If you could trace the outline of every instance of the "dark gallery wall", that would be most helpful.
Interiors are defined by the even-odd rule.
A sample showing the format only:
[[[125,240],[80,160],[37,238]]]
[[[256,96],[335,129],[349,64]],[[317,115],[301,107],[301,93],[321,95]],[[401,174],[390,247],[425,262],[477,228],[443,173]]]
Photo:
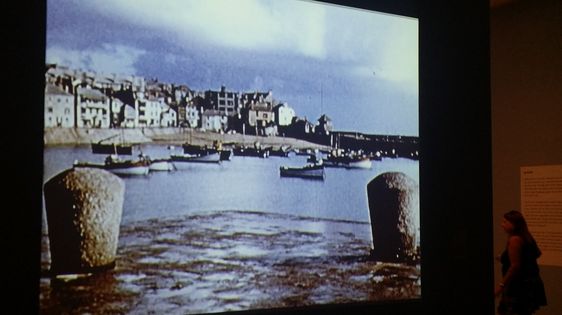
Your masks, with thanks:
[[[420,10],[420,117],[422,153],[420,181],[421,185],[423,257],[427,264],[422,264],[422,286],[425,314],[493,314],[493,273],[488,256],[492,255],[491,168],[489,61],[489,1],[435,1],[430,3],[424,2]]]
[[[0,117],[2,118],[0,137],[2,174],[2,220],[2,281],[5,293],[3,298],[5,311],[22,314],[38,314],[38,303],[40,268],[40,241],[41,225],[40,220],[42,177],[42,152],[44,60],[44,17],[45,7],[42,1],[27,0],[7,2],[4,11],[2,45],[3,99]]]
[[[562,2],[558,0],[518,0],[492,10],[490,23],[492,120],[493,168],[494,254],[500,254],[505,245],[506,237],[500,226],[501,219],[504,212],[511,209],[520,209],[520,167],[527,166],[562,164]],[[535,313],[539,315],[562,315],[562,267],[548,266],[540,266],[545,285],[549,305]],[[500,278],[500,267],[497,263],[494,268],[496,284]]]
[[[285,312],[285,314],[466,314],[493,314],[493,269],[490,260],[493,255],[492,242],[492,205],[490,105],[489,2],[484,0],[456,1],[440,0],[425,4],[421,1],[402,0],[398,1],[327,1],[374,10],[392,10],[420,18],[420,137],[421,141],[420,184],[422,240],[422,301],[387,303],[383,305],[353,305]],[[12,55],[14,72],[11,76],[20,97],[13,99],[14,117],[27,117],[23,122],[12,120],[9,128],[20,131],[14,151],[27,153],[18,158],[29,166],[24,169],[13,169],[6,176],[12,179],[12,187],[8,193],[17,197],[18,205],[7,221],[16,222],[8,232],[12,237],[10,251],[16,281],[12,287],[20,313],[33,314],[38,312],[39,247],[42,171],[42,108],[44,52],[44,2],[24,1],[25,8],[11,15],[21,16],[16,27],[19,51]],[[369,36],[369,30],[365,30],[360,36]]]

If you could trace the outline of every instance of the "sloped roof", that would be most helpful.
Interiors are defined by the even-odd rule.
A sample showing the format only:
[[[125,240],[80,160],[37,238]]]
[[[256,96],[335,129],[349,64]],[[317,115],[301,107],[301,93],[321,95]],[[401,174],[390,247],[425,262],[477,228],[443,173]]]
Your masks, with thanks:
[[[45,94],[55,95],[59,95],[70,96],[73,94],[68,93],[60,88],[52,84],[47,84],[45,90]]]
[[[259,111],[272,111],[272,107],[270,103],[254,103],[249,106],[250,110]]]
[[[96,83],[107,84],[113,84],[116,82],[113,79],[105,76],[101,76],[101,75],[96,77],[94,82]]]
[[[78,92],[78,94],[85,98],[90,99],[96,101],[105,101],[107,97],[101,91],[94,89],[80,89]]]

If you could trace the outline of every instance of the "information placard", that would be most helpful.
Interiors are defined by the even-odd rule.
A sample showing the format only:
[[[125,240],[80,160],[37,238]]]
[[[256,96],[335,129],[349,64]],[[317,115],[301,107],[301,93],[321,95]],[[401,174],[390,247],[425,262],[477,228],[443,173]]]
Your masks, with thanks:
[[[529,166],[521,167],[521,205],[522,211],[527,221],[529,229],[535,238],[542,252],[542,256],[539,260],[539,264],[544,265],[562,266],[562,165],[545,165],[543,166]]]

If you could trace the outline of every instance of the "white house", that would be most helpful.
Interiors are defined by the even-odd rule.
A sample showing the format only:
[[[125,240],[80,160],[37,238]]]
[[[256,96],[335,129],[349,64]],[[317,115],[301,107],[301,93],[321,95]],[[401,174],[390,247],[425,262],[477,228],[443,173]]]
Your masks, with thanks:
[[[288,126],[292,123],[293,119],[296,115],[296,114],[293,108],[289,107],[287,103],[283,103],[275,107],[274,111],[275,113],[276,124],[279,126]]]
[[[45,89],[44,120],[44,127],[59,127],[70,128],[74,127],[74,96],[51,84],[47,84]]]
[[[185,109],[185,119],[188,123],[188,127],[195,128],[199,126],[200,118],[200,111],[194,106],[187,105]]]
[[[160,127],[160,119],[162,111],[161,103],[156,100],[151,100],[145,99],[147,100],[137,100],[138,120],[137,127]]]
[[[162,127],[175,127],[177,124],[177,114],[175,110],[173,109],[168,105],[164,104],[162,107],[160,123],[161,128]]]
[[[99,90],[86,87],[77,87],[77,99],[76,126],[80,128],[86,127],[91,128],[109,128],[110,124],[110,114],[109,116],[110,99]]]
[[[253,129],[254,134],[259,135],[265,135],[272,132],[272,129],[266,132],[265,129],[273,124],[275,120],[275,114],[272,109],[272,105],[269,103],[257,103],[249,106],[248,111],[248,117],[247,121],[249,127]],[[245,130],[248,132],[248,129]]]
[[[228,117],[216,110],[206,110],[202,115],[202,129],[218,132],[223,131],[226,129],[228,122]]]

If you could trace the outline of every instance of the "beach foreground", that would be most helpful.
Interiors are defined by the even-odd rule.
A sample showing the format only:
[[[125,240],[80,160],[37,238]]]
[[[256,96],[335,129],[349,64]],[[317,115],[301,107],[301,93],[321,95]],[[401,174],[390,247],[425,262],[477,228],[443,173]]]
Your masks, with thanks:
[[[153,314],[193,314],[255,309],[294,307],[334,303],[369,302],[419,298],[421,293],[420,270],[418,266],[377,262],[370,259],[370,225],[366,222],[333,220],[249,211],[219,211],[158,220],[138,221],[121,226],[118,254],[115,269],[87,277],[64,281],[43,277],[40,286],[41,314],[130,314],[134,313]],[[49,268],[48,236],[45,230],[42,245],[42,269],[46,272]]]

